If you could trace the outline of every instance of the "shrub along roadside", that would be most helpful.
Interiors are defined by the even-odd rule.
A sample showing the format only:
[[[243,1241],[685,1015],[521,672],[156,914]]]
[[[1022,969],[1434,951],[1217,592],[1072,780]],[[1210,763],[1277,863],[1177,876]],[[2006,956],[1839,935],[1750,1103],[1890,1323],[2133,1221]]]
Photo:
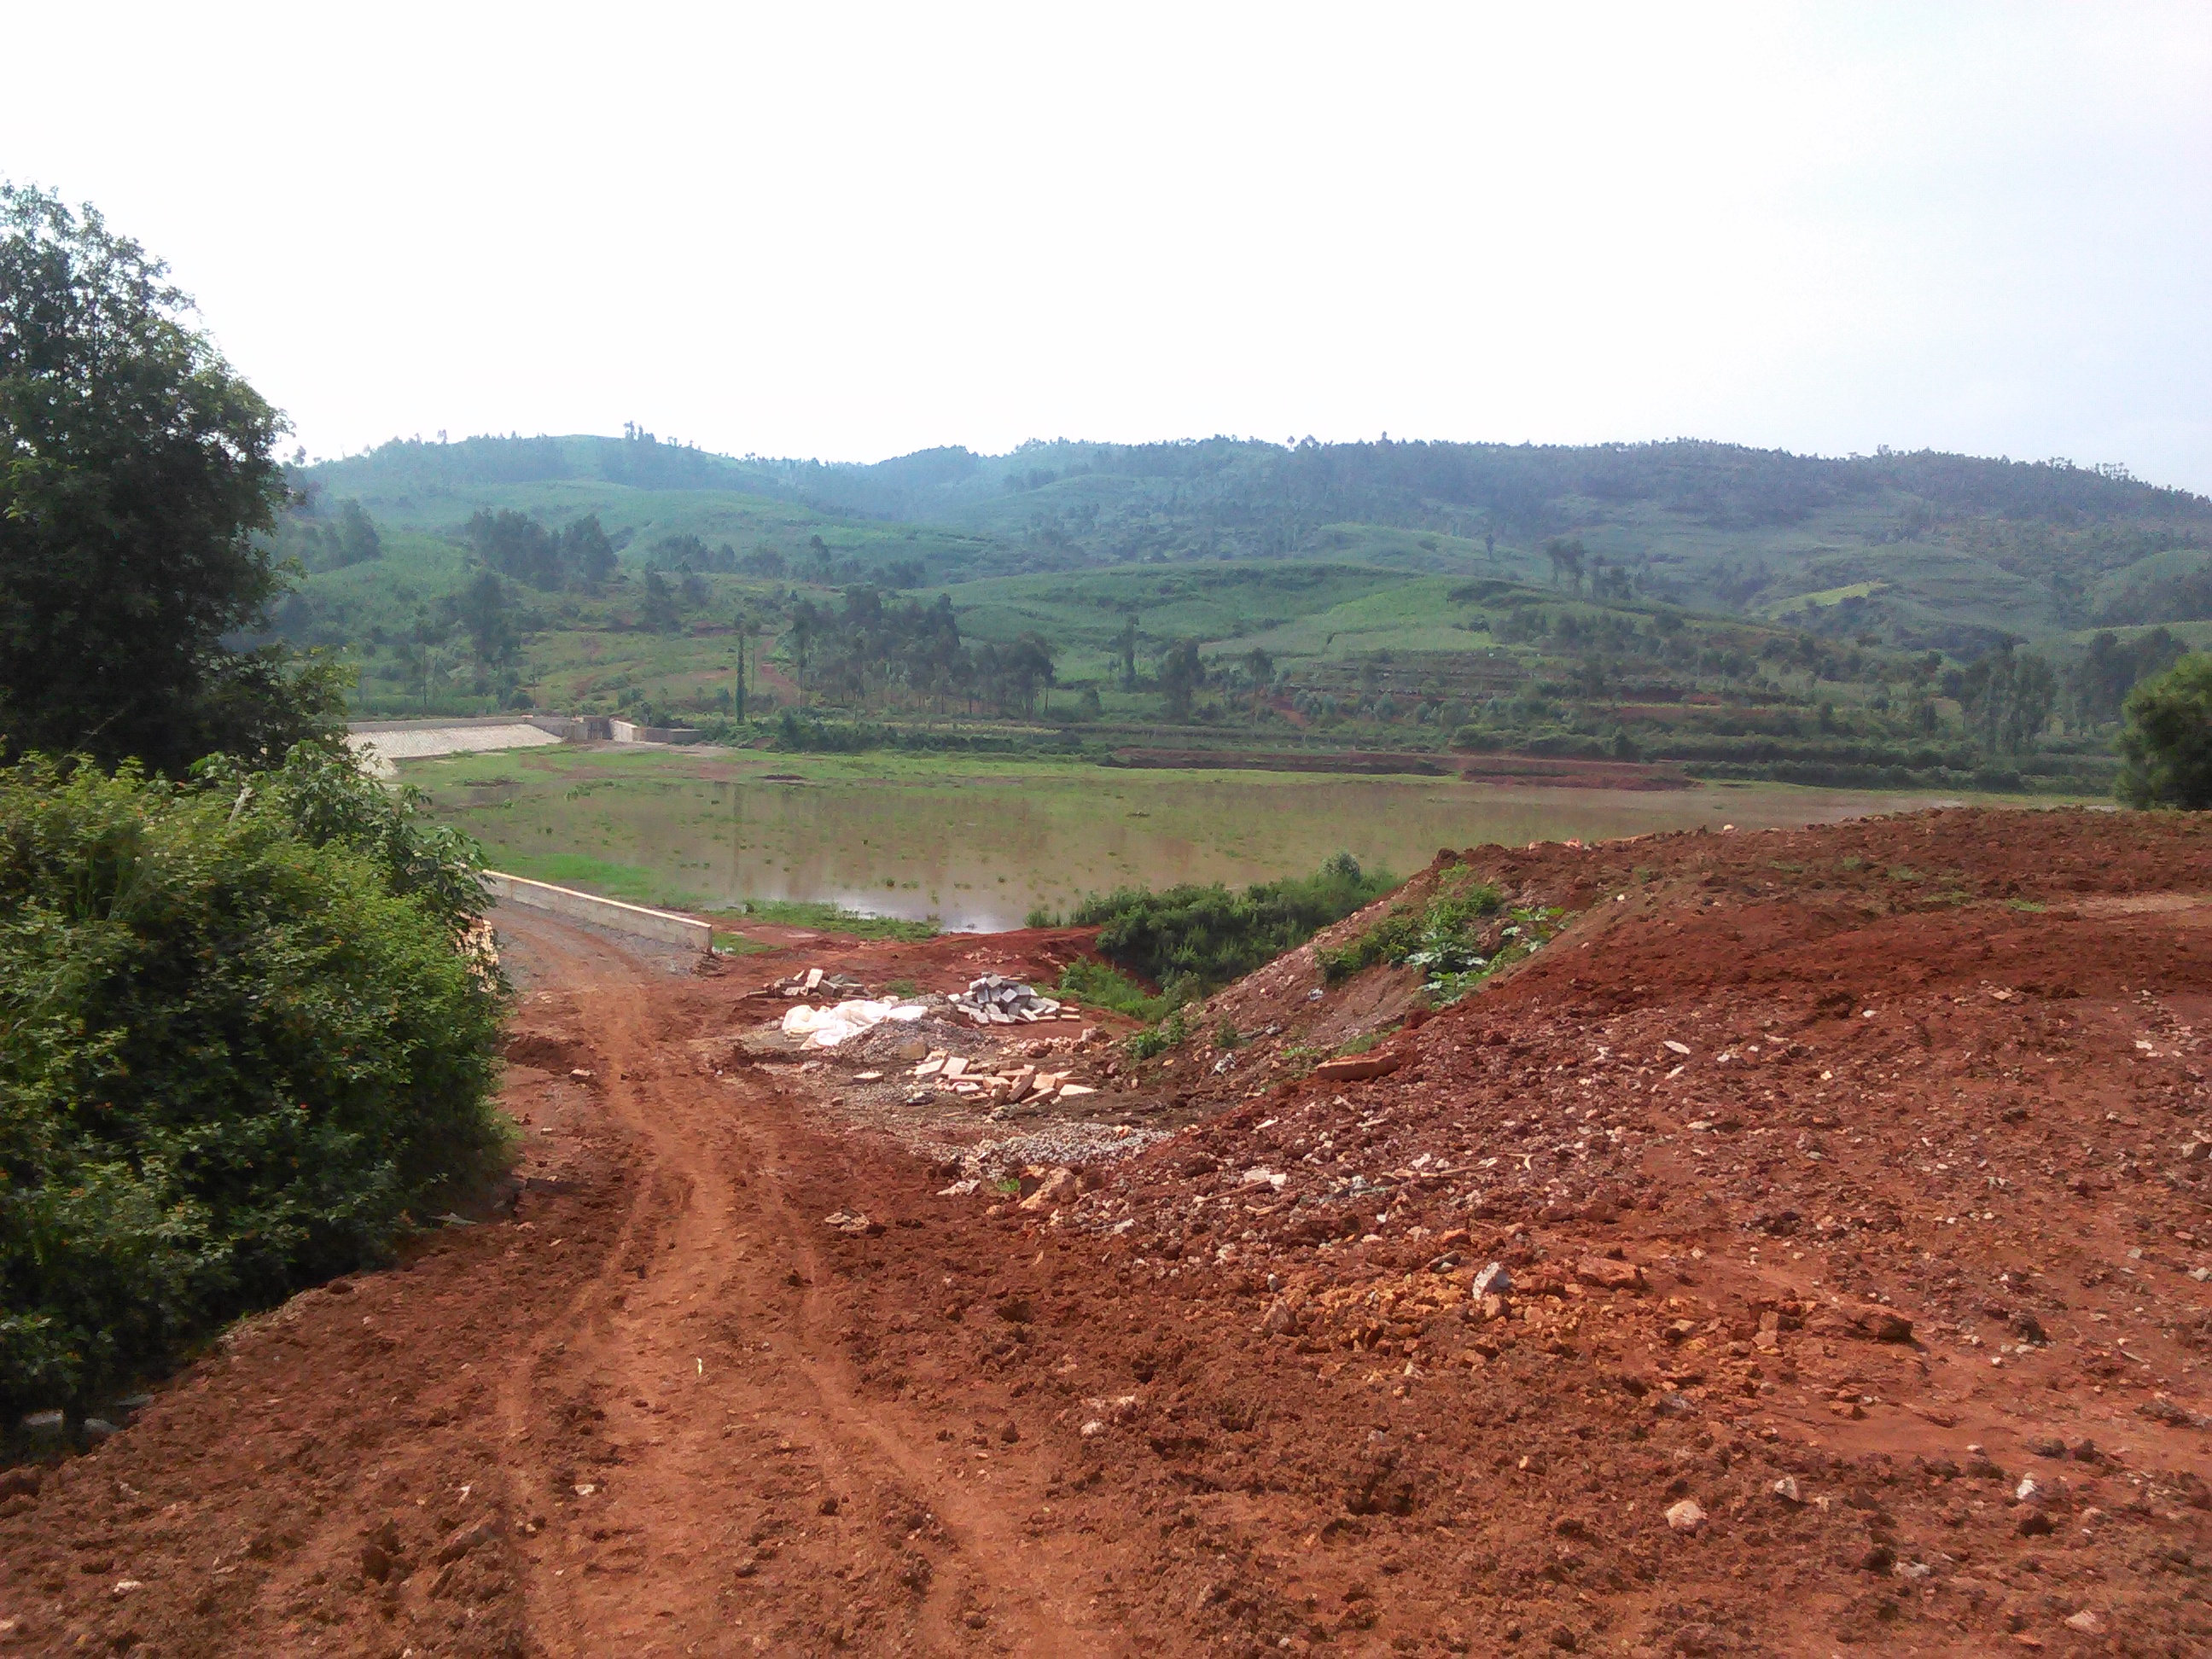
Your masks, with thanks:
[[[461,941],[483,909],[470,844],[423,823],[413,800],[387,795],[337,753],[302,747],[275,774],[204,771],[196,789],[33,757],[0,772],[0,1410],[83,1406],[225,1321],[378,1256],[444,1189],[492,1174],[510,1154],[509,1130],[490,1103],[504,988],[470,963]]]

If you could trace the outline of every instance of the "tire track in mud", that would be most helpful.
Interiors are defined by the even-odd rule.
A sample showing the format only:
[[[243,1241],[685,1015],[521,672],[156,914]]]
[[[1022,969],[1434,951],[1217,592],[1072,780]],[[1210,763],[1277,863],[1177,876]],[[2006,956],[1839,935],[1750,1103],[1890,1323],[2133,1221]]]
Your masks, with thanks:
[[[946,1476],[926,1430],[866,1400],[839,1346],[830,1264],[798,1192],[813,1161],[842,1151],[802,1127],[770,1082],[747,1068],[721,1077],[684,1049],[680,1013],[654,994],[657,973],[600,939],[538,918],[503,917],[594,1029],[607,1119],[632,1139],[634,1198],[603,1262],[501,1386],[498,1407],[510,1482],[530,1522],[543,1519],[524,1580],[530,1636],[550,1655],[591,1654],[617,1640],[643,1651],[716,1652],[854,1645],[870,1650],[1099,1654],[1121,1649],[1116,1633],[1070,1623],[1042,1581],[1042,1561],[991,1498]]]

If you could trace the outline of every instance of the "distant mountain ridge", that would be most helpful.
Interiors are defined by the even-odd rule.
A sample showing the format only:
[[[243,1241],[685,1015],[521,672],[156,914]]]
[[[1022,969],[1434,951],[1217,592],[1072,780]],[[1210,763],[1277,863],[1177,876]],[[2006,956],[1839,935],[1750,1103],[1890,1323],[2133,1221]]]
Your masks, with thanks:
[[[1035,441],[999,456],[943,447],[871,464],[717,455],[632,428],[623,437],[475,437],[452,443],[399,441],[301,473],[333,499],[360,499],[376,518],[451,537],[478,507],[506,507],[549,518],[599,509],[634,562],[672,536],[805,545],[809,533],[840,540],[835,524],[927,526],[932,580],[1137,562],[1351,556],[1432,573],[1543,577],[1547,545],[1566,538],[1654,598],[1923,647],[1972,652],[1999,640],[2212,615],[2212,499],[2135,479],[2120,469],[1916,452],[1826,459],[1692,439],[1577,447],[1414,441],[1281,445],[1223,437],[1152,444]]]

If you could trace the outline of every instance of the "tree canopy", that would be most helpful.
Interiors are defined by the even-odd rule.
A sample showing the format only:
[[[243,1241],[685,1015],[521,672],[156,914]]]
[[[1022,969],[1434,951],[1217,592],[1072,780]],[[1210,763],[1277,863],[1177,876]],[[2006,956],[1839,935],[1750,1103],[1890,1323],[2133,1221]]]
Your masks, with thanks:
[[[268,537],[288,493],[273,448],[286,423],[190,322],[191,302],[137,243],[111,232],[95,210],[70,210],[53,194],[0,184],[0,751],[83,752],[110,766],[128,757],[173,776],[211,751],[270,758],[336,725],[341,703],[336,672],[278,644],[247,649],[226,641],[264,627],[266,607],[289,582]]]
[[[2175,807],[2192,811],[2212,809],[2212,653],[2186,656],[2164,673],[2138,684],[2127,698],[2122,746],[2126,763],[2118,787],[2121,796],[2134,805]]]

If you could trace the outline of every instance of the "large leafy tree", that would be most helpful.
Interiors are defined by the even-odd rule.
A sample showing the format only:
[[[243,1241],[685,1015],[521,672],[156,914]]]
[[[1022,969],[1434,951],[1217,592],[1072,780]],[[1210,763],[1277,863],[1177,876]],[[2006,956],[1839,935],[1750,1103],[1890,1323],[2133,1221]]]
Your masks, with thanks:
[[[341,708],[336,671],[274,645],[243,649],[234,641],[262,627],[267,605],[288,583],[266,538],[286,492],[274,447],[286,424],[191,322],[191,302],[137,243],[113,234],[92,208],[74,213],[54,195],[0,183],[0,751],[83,752],[110,766],[129,757],[174,776],[210,752],[279,757],[295,739],[331,731]]]
[[[2121,744],[2125,763],[2117,787],[2121,798],[2141,807],[2172,807],[2195,811],[2212,810],[2212,653],[2185,656],[2165,673],[2139,684],[2127,698]]]

